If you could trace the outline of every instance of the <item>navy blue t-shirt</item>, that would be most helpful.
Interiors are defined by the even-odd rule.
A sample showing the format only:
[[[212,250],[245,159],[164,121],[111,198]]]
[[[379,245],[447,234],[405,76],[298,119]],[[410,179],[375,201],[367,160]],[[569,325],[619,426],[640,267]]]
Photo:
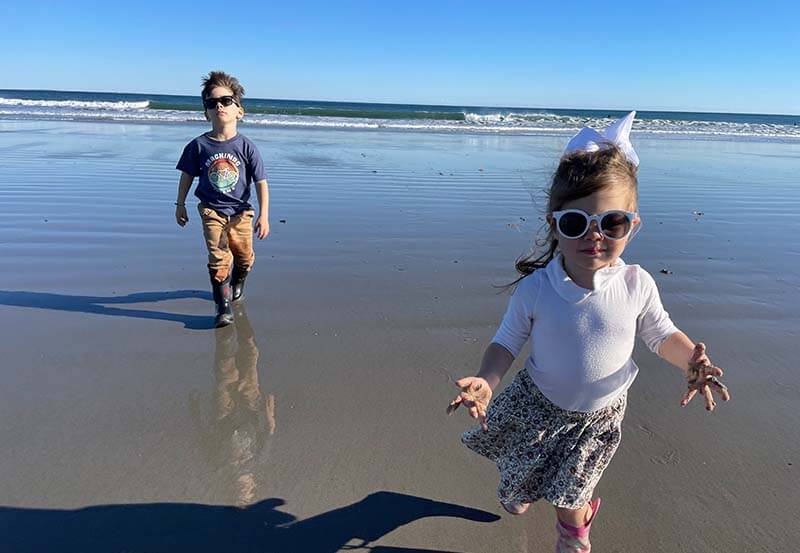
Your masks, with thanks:
[[[190,142],[185,148],[177,164],[176,169],[200,179],[194,194],[203,204],[225,215],[233,215],[253,208],[249,202],[251,183],[266,179],[264,164],[256,146],[251,140],[240,134],[226,141],[216,141],[204,134]]]

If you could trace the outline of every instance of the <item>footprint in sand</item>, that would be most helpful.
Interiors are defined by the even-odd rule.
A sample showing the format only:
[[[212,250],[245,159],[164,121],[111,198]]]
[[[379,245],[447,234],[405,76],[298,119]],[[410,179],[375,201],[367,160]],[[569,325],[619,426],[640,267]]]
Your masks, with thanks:
[[[655,435],[655,433],[645,425],[640,424],[636,426],[647,435],[649,439],[653,439]]]
[[[677,450],[671,450],[661,456],[651,457],[650,461],[656,464],[667,465],[675,465],[679,464],[681,460],[679,454]]]

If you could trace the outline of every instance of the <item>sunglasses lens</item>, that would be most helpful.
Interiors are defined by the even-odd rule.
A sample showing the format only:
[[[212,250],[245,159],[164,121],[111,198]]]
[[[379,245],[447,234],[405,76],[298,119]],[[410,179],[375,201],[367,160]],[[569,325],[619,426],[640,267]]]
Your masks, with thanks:
[[[625,213],[619,212],[614,212],[604,215],[601,221],[601,231],[608,237],[614,239],[620,239],[624,237],[629,233],[631,226],[631,221]]]
[[[206,109],[215,109],[220,102],[224,107],[228,107],[235,103],[234,97],[230,96],[223,96],[216,98],[209,98],[204,101],[204,105]]]
[[[585,233],[587,226],[587,220],[585,216],[579,213],[569,212],[570,213],[565,213],[559,218],[558,225],[558,230],[564,237],[571,238],[577,238],[581,236]]]

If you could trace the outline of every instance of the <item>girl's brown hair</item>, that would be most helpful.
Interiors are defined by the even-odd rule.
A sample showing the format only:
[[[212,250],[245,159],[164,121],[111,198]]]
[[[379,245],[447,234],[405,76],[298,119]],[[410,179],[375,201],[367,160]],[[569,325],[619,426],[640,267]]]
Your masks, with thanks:
[[[211,91],[216,87],[225,87],[231,90],[238,106],[242,107],[242,98],[245,93],[244,88],[236,78],[222,71],[211,71],[207,76],[202,79],[202,86],[201,99],[204,100],[210,96]]]
[[[558,238],[551,222],[552,213],[559,210],[567,203],[590,195],[606,188],[621,186],[629,190],[632,205],[638,205],[638,193],[637,167],[629,161],[621,150],[613,144],[606,144],[603,149],[593,152],[576,152],[563,157],[560,161],[547,194],[548,198],[546,217],[548,226],[547,235],[539,245],[545,247],[544,253],[537,252],[519,258],[516,263],[516,269],[521,275],[512,285],[518,283],[522,278],[547,265],[555,256],[558,246]]]

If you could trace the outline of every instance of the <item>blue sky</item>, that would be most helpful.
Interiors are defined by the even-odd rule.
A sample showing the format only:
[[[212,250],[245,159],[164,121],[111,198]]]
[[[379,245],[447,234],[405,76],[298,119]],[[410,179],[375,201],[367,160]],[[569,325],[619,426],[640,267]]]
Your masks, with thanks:
[[[449,1],[289,2],[234,0],[230,2],[163,2],[127,2],[5,2],[0,11],[3,22],[0,88],[198,94],[200,77],[211,69],[223,69],[240,77],[250,97],[501,106],[779,113],[800,114],[800,9],[795,1],[651,2],[453,2]]]

